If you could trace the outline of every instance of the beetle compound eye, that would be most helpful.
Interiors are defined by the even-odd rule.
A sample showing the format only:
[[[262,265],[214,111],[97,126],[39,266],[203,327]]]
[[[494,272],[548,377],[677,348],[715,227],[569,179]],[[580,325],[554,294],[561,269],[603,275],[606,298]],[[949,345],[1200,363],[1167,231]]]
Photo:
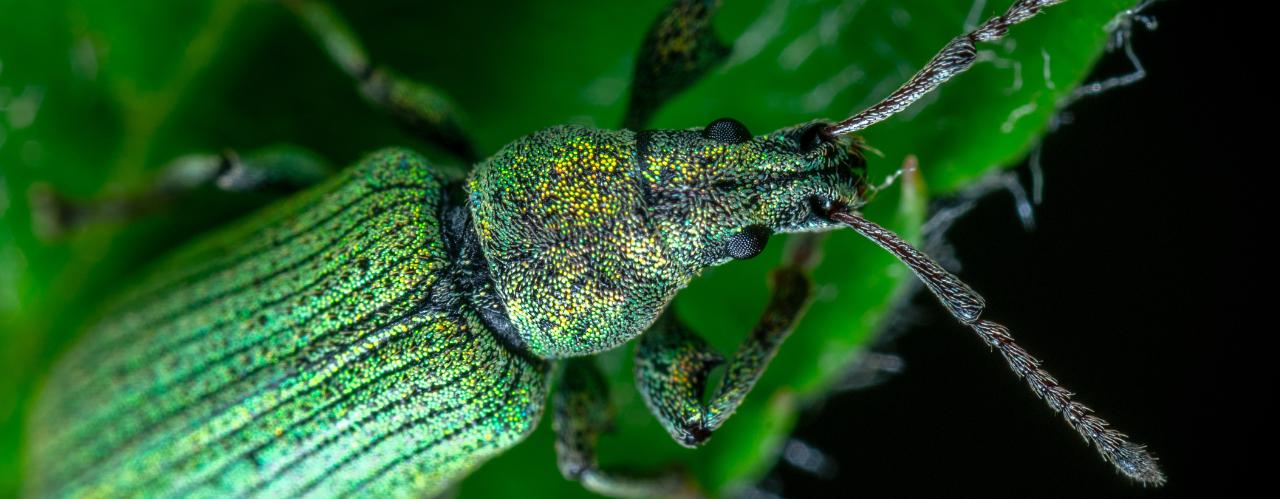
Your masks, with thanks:
[[[740,122],[731,118],[721,118],[710,123],[704,130],[704,137],[723,143],[738,144],[750,140],[751,135],[747,128]]]
[[[743,260],[752,258],[760,254],[764,249],[769,238],[772,234],[772,230],[763,225],[751,225],[744,228],[738,233],[728,237],[727,251],[728,255],[735,259]]]
[[[799,141],[801,152],[806,154],[812,151],[824,142],[824,138],[822,132],[825,126],[821,123],[812,123],[805,128],[801,133]]]

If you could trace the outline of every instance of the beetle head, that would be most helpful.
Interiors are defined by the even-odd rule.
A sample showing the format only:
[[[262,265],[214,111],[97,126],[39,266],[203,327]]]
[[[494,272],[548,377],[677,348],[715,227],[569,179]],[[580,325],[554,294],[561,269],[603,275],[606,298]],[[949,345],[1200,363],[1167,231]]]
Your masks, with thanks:
[[[680,259],[702,267],[756,256],[763,248],[769,234],[818,230],[833,226],[826,213],[831,206],[859,207],[863,202],[866,166],[859,137],[829,135],[824,131],[828,123],[817,121],[785,128],[765,135],[752,136],[742,124],[726,117],[699,129],[641,132],[637,137],[637,155],[643,178],[642,188],[650,217],[669,248],[680,254]]]

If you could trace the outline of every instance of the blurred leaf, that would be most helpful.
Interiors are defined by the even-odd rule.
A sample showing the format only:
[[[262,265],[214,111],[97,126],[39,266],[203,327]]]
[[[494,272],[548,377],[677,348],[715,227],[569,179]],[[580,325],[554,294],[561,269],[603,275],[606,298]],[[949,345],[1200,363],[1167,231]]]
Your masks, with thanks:
[[[48,366],[91,318],[95,305],[140,264],[189,237],[262,205],[266,200],[249,197],[185,203],[171,212],[131,224],[94,227],[60,242],[43,242],[32,234],[26,191],[37,180],[79,197],[138,191],[157,167],[179,154],[290,143],[313,149],[335,164],[350,164],[367,152],[395,144],[418,148],[444,164],[455,160],[408,137],[359,99],[352,83],[331,64],[284,8],[246,0],[47,0],[0,2],[0,183],[0,394],[0,496],[14,492],[19,482],[22,416]],[[395,0],[378,2],[337,1],[375,60],[445,91],[460,104],[483,154],[542,127],[569,122],[615,128],[624,111],[629,73],[642,35],[666,1],[614,2],[512,2],[500,8],[481,2],[443,2],[440,6]],[[725,2],[715,28],[733,49],[728,64],[659,111],[652,127],[693,128],[732,115],[758,133],[817,118],[840,119],[890,93],[967,24],[1003,12],[1009,1],[990,2],[967,0],[744,0]],[[752,480],[768,469],[799,408],[826,392],[873,330],[903,272],[888,255],[845,230],[832,235],[815,281],[826,289],[743,406],[704,448],[692,452],[674,444],[644,407],[631,384],[630,356],[620,349],[599,359],[613,380],[621,431],[602,440],[602,463],[658,467],[675,461],[694,471],[710,491]],[[1017,27],[1002,43],[980,46],[994,62],[981,63],[901,115],[865,131],[868,142],[886,155],[870,159],[873,178],[882,179],[911,154],[918,156],[929,191],[942,194],[991,168],[1011,166],[1038,137],[1058,100],[1078,84],[1102,49],[1105,22],[1130,2],[1119,0],[1073,0]],[[709,270],[676,300],[681,313],[718,348],[729,353],[751,325],[765,301],[764,271],[779,261],[782,242],[779,238],[758,258]],[[549,421],[525,443],[489,463],[462,485],[462,497],[585,496],[578,484],[564,481],[556,469]],[[884,191],[867,212],[871,218],[909,232],[911,222],[897,219],[898,191]]]

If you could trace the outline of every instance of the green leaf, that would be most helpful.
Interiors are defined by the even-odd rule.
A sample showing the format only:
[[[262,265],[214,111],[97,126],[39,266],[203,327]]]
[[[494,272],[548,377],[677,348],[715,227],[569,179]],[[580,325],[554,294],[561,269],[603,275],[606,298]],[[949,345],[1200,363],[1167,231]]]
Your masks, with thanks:
[[[0,324],[0,496],[19,486],[22,416],[51,361],[66,348],[119,281],[148,259],[189,237],[262,205],[266,200],[250,197],[217,204],[192,203],[136,223],[103,225],[51,243],[34,236],[25,197],[32,182],[46,181],[60,191],[86,197],[141,190],[154,170],[175,156],[198,151],[247,150],[284,142],[306,147],[343,166],[368,152],[394,144],[417,148],[443,164],[454,159],[401,133],[386,116],[361,102],[352,83],[323,54],[285,9],[272,3],[241,0],[46,0],[39,2],[0,2],[0,109],[0,188]],[[447,2],[437,6],[398,0],[379,2],[336,2],[376,61],[446,92],[459,104],[483,154],[542,127],[569,122],[616,128],[624,112],[629,74],[639,42],[665,1],[621,2],[512,2],[500,8],[481,2]],[[817,118],[841,119],[887,95],[971,22],[1004,12],[1009,0],[987,2],[971,19],[972,0],[742,0],[726,2],[715,23],[718,34],[734,49],[727,64],[662,109],[651,125],[660,128],[699,127],[727,115],[759,133]],[[862,347],[906,273],[889,255],[845,230],[831,236],[814,280],[825,290],[743,406],[703,449],[687,450],[674,443],[648,413],[631,384],[630,354],[621,350],[601,355],[619,410],[619,432],[601,439],[601,463],[655,468],[676,462],[694,472],[710,492],[752,481],[769,468],[800,407],[821,397]],[[883,180],[910,154],[917,155],[930,193],[945,193],[993,168],[1012,166],[1037,139],[1057,102],[1080,82],[1102,50],[1105,24],[1131,1],[1073,0],[1012,29],[1005,41],[978,46],[992,56],[897,117],[866,130],[864,136],[884,157],[870,157],[872,177]],[[783,241],[777,237],[761,257],[709,270],[680,295],[676,305],[689,323],[722,351],[731,352],[765,303],[765,271],[779,260]],[[559,477],[548,420],[527,441],[484,467],[462,484],[462,497],[586,496],[580,486]],[[866,212],[870,218],[910,234],[913,217],[899,216],[899,190],[884,190]],[[11,105],[17,98],[29,105],[41,96],[29,120]]]

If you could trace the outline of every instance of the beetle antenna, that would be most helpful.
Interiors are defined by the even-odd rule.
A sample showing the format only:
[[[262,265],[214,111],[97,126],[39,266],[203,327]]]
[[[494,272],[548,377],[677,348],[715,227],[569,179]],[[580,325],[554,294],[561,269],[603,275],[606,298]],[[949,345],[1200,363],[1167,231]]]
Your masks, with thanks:
[[[1124,434],[1108,428],[1108,423],[1091,414],[1092,410],[1078,402],[1071,400],[1072,393],[1063,388],[1056,379],[1040,367],[1041,361],[1031,356],[1014,342],[1006,327],[980,318],[985,305],[984,299],[965,284],[926,255],[892,232],[842,207],[830,207],[827,214],[829,218],[848,226],[887,250],[909,267],[940,300],[955,318],[974,329],[985,343],[999,350],[1015,374],[1027,381],[1033,391],[1057,412],[1061,412],[1069,424],[1088,441],[1096,445],[1104,460],[1112,463],[1119,471],[1132,478],[1155,485],[1162,485],[1166,479],[1153,458],[1143,446],[1129,442]]]
[[[1029,19],[1039,13],[1041,9],[1061,3],[1067,0],[1017,0],[1003,16],[993,17],[967,34],[955,38],[929,61],[927,65],[896,91],[877,104],[847,119],[826,128],[824,132],[829,135],[843,135],[867,128],[898,113],[935,88],[958,74],[967,70],[975,63],[977,55],[975,42],[992,42],[1005,36],[1009,27]]]

